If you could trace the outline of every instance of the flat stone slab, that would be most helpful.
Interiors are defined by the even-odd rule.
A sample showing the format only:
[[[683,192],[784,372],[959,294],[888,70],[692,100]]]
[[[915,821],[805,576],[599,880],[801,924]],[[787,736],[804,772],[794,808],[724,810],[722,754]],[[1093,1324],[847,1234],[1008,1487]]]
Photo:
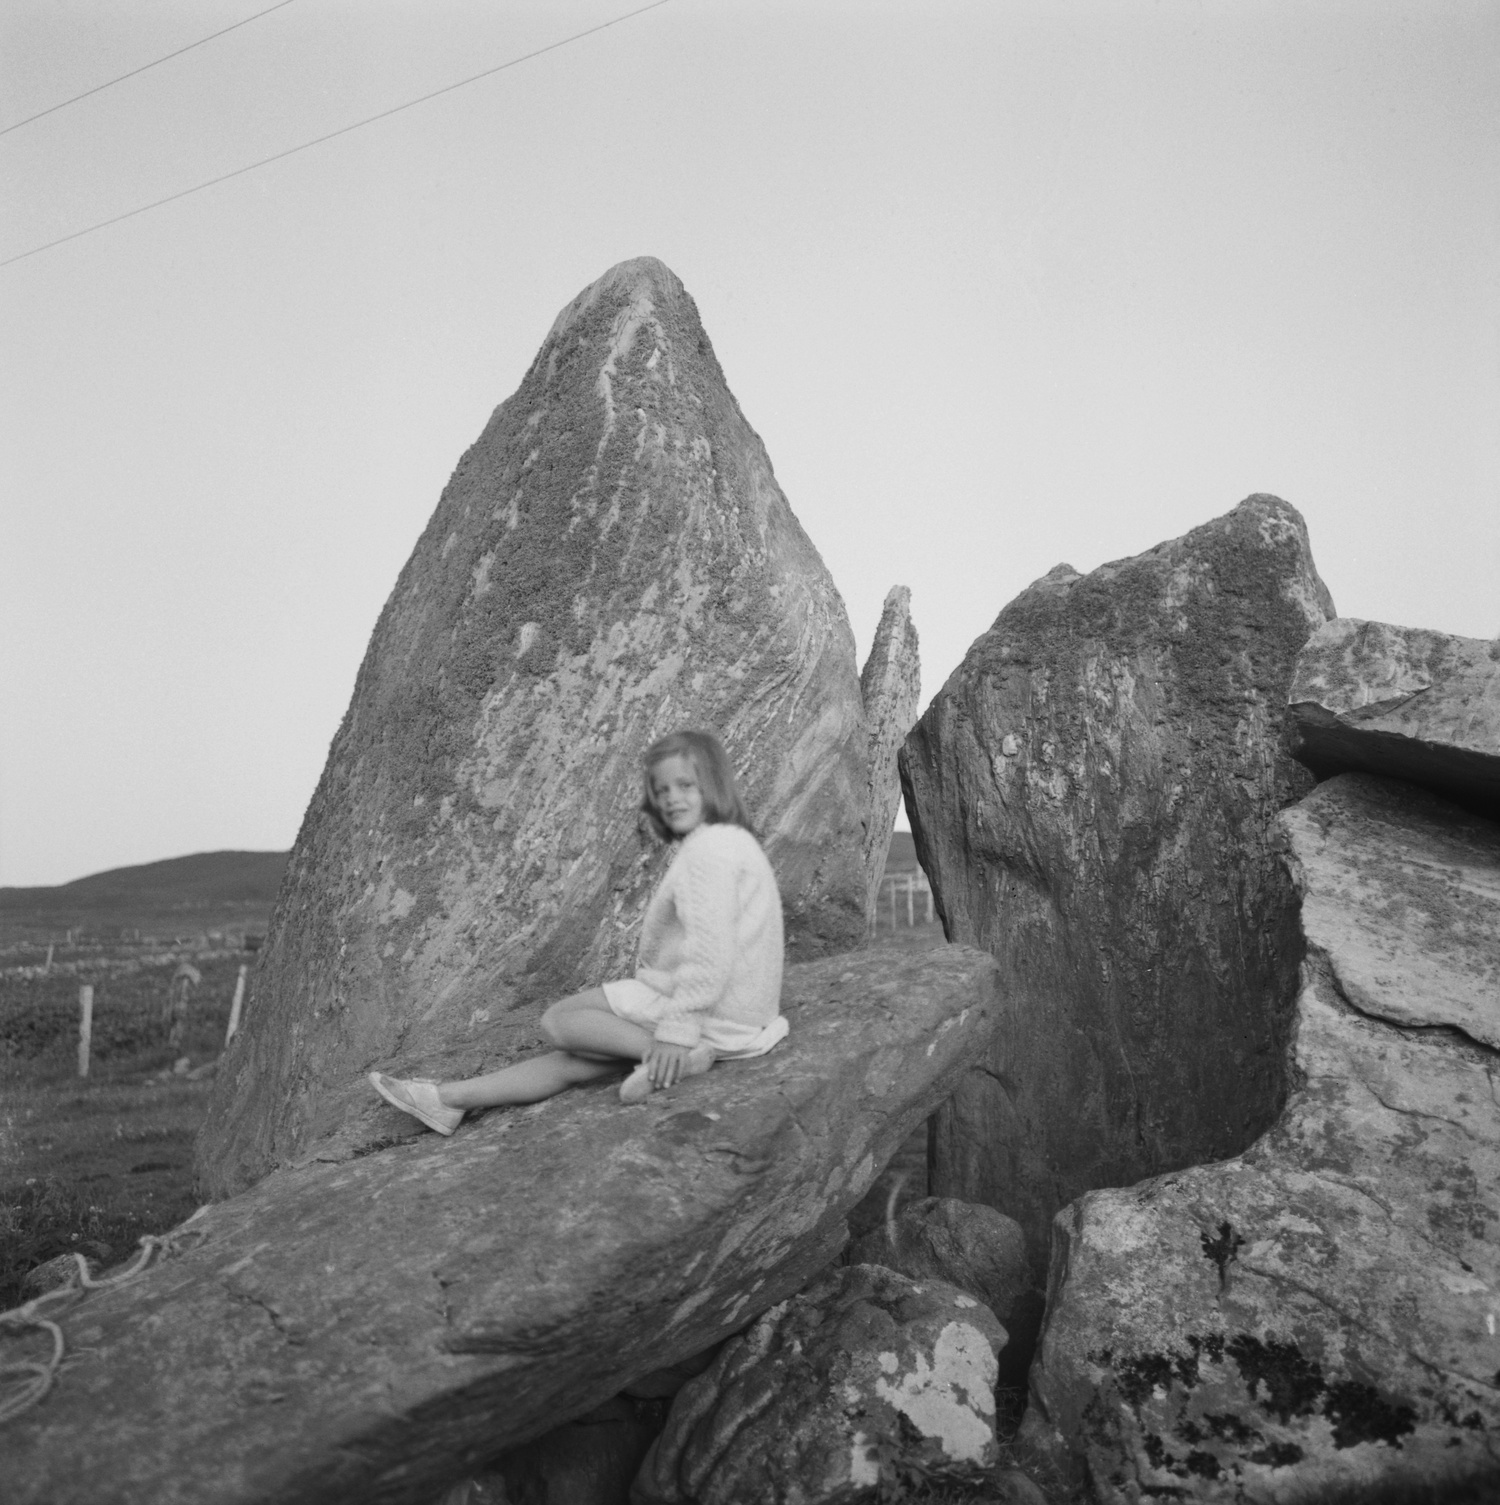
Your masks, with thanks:
[[[1321,775],[1360,770],[1406,779],[1471,806],[1492,818],[1500,817],[1500,643],[1347,618],[1336,618],[1312,635],[1299,657],[1290,694],[1288,718],[1296,756]]]
[[[1500,1497],[1500,1053],[1494,1047],[1500,1022],[1500,828],[1408,785],[1348,774],[1327,782],[1282,819],[1302,900],[1309,952],[1298,1007],[1295,1063],[1304,1080],[1277,1124],[1242,1157],[1083,1197],[1057,1216],[1047,1322],[1027,1426],[1036,1441],[1079,1463],[1097,1501],[1156,1497],[1219,1502]]]
[[[504,1451],[596,1406],[638,1376],[696,1354],[802,1287],[843,1245],[846,1215],[902,1140],[947,1094],[994,1021],[996,966],[983,954],[957,945],[903,957],[887,951],[854,953],[788,969],[784,1001],[792,1036],[767,1058],[723,1065],[637,1108],[621,1107],[612,1082],[574,1090],[537,1107],[486,1114],[446,1140],[427,1133],[351,1161],[279,1170],[237,1198],[200,1210],[182,1236],[186,1251],[130,1284],[89,1295],[61,1318],[70,1354],[51,1395],[3,1430],[7,1505],[402,1505],[428,1505],[447,1484],[477,1472]]]
[[[1500,1051],[1500,824],[1460,816],[1447,802],[1404,785],[1361,774],[1342,775],[1281,817],[1302,902],[1301,921],[1308,944],[1326,958],[1342,997],[1361,1012],[1403,1026],[1451,1026],[1479,1043]]]

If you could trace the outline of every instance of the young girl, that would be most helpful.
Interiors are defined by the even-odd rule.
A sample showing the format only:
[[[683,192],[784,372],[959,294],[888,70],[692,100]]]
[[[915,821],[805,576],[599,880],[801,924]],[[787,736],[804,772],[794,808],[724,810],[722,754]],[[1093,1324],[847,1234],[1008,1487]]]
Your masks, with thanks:
[[[440,1083],[370,1073],[370,1081],[385,1100],[442,1134],[452,1134],[468,1109],[532,1103],[616,1070],[622,1060],[640,1062],[619,1087],[621,1101],[634,1104],[686,1077],[706,1072],[716,1059],[761,1056],[785,1037],[789,1023],[778,1013],[783,961],[782,905],[772,869],[756,838],[721,744],[709,733],[683,730],[656,741],[646,752],[643,810],[658,834],[678,847],[645,913],[635,976],[570,996],[548,1007],[540,1025],[555,1051],[482,1076]]]

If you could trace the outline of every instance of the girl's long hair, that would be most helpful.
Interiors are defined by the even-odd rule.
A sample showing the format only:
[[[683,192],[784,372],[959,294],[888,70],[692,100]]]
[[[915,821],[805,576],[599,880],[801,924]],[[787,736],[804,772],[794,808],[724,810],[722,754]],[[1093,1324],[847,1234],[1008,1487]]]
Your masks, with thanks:
[[[657,835],[668,842],[676,839],[657,811],[651,787],[652,769],[668,758],[679,756],[687,758],[695,769],[703,799],[704,822],[736,824],[755,835],[755,829],[738,787],[724,747],[712,733],[694,730],[682,730],[660,738],[647,749],[643,761],[643,798],[641,808]]]

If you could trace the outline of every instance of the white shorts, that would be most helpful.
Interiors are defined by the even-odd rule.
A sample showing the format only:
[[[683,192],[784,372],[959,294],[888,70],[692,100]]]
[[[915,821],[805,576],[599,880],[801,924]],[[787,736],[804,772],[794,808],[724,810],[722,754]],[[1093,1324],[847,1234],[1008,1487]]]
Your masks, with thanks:
[[[748,1025],[709,1014],[702,1018],[701,1041],[713,1048],[716,1059],[747,1059],[765,1054],[786,1037],[789,1027],[788,1019],[779,1015],[766,1026]],[[672,1006],[672,1002],[636,977],[603,983],[602,989],[611,1010],[617,1016],[653,1032]]]

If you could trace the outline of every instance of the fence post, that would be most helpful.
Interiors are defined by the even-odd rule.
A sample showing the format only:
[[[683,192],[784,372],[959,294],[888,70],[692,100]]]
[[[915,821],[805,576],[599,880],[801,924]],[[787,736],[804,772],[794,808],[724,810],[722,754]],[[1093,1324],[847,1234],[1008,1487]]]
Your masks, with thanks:
[[[924,882],[926,898],[926,917],[929,924],[933,923],[935,918],[933,892],[930,879]]]
[[[905,881],[907,918],[909,928],[915,925],[913,903],[913,876],[908,874]]]
[[[92,985],[81,985],[80,990],[80,1025],[78,1051],[78,1076],[85,1079],[89,1074],[94,989]]]
[[[50,975],[54,952],[54,943],[49,943],[47,956],[44,968],[44,975]]]
[[[246,982],[247,964],[240,964],[224,1043],[226,1048],[232,1040],[239,1025]]]

